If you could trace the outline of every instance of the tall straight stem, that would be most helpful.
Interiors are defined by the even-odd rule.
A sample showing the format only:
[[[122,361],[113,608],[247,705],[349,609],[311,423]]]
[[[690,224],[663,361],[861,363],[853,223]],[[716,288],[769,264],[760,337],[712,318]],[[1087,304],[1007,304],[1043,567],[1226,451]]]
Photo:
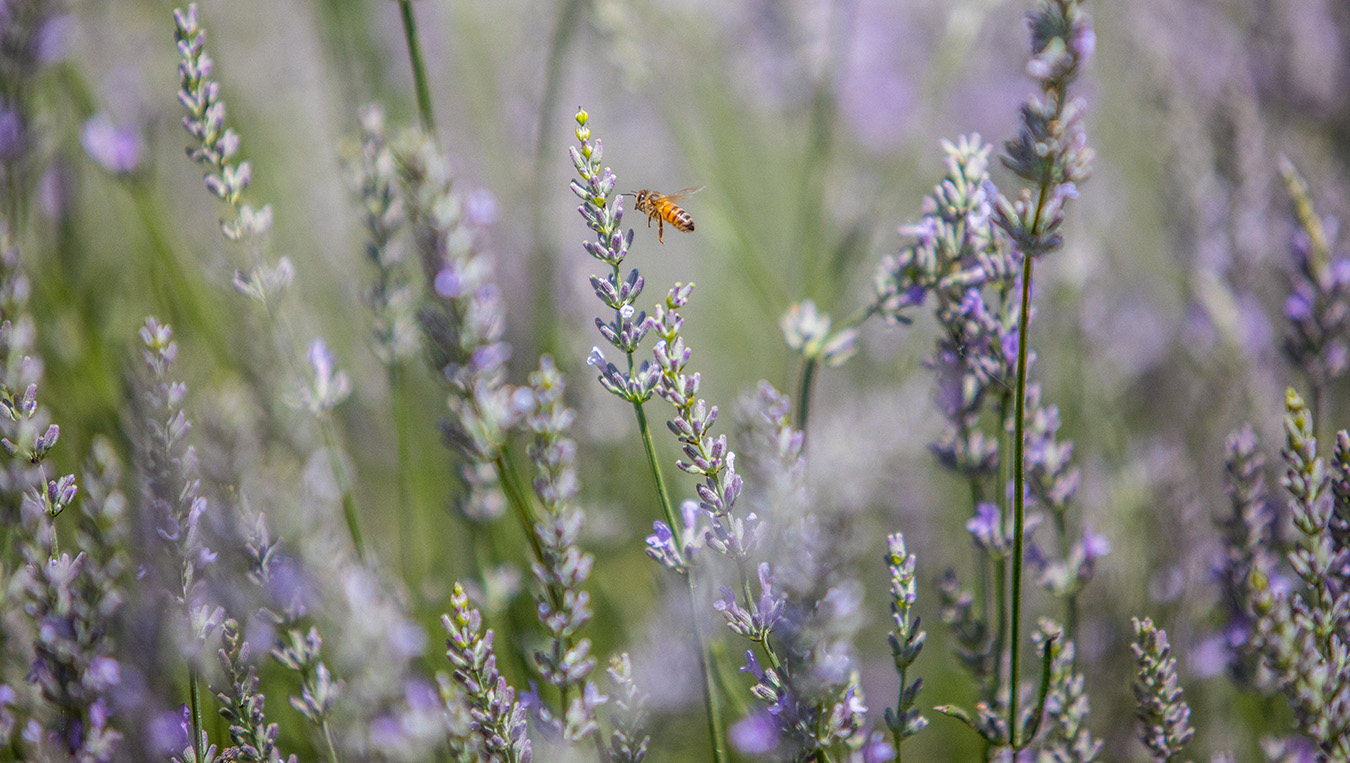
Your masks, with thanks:
[[[1008,719],[1010,745],[1015,752],[1021,742],[1017,728],[1020,649],[1020,625],[1022,602],[1022,580],[1024,545],[1025,505],[1025,409],[1030,301],[1034,256],[1029,252],[1023,254],[1023,266],[1018,335],[1018,354],[1016,374],[1014,438],[1015,461],[1013,465],[1014,489],[1014,526],[1013,530],[1011,610],[1009,636],[1009,711]],[[1049,190],[1049,183],[1042,183],[1030,232],[1037,233]]]
[[[193,738],[190,745],[196,756],[196,761],[202,761],[205,751],[202,736],[204,726],[200,696],[200,678],[198,669],[195,665],[189,667],[189,694],[190,708],[193,731]]]
[[[1009,641],[1010,658],[1009,681],[1009,713],[1008,718],[1010,743],[1015,750],[1019,742],[1017,729],[1021,607],[1025,504],[1024,486],[1025,476],[1025,405],[1027,349],[1027,329],[1029,321],[1029,307],[1033,260],[1032,256],[1024,255],[1021,306],[1019,321],[1014,433],[1014,525],[1013,529],[1011,611]]]
[[[413,14],[411,0],[399,0],[402,23],[412,71],[421,127],[429,135],[435,136],[434,116],[425,65],[418,39],[416,22]]]

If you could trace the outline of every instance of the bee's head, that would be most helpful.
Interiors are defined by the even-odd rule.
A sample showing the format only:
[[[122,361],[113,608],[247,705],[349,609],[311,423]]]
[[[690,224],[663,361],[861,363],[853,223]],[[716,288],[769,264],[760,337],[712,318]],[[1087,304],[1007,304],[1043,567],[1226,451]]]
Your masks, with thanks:
[[[631,192],[620,194],[623,196],[630,196],[635,198],[635,203],[640,204],[645,200],[648,194],[648,190],[642,190],[637,192]]]

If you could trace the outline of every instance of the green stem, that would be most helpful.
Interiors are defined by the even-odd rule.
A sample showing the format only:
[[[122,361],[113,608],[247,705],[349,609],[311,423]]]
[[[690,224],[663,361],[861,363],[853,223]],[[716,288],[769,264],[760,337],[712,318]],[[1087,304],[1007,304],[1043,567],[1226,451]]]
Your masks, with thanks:
[[[434,136],[435,131],[434,115],[425,65],[418,39],[416,22],[413,14],[411,0],[399,0],[402,22],[414,83],[421,127],[429,135]]]
[[[806,357],[803,369],[797,398],[798,406],[796,420],[798,430],[805,431],[807,424],[811,394],[814,384],[816,372],[819,364],[819,359],[815,357]],[[835,330],[835,334],[856,328],[872,316],[878,314],[880,308],[877,303],[872,303],[859,310],[844,321]]]
[[[806,432],[809,410],[811,393],[819,360],[813,357],[807,357],[803,365],[799,389],[796,428],[802,432]]]
[[[204,727],[200,695],[200,680],[199,671],[196,666],[189,666],[189,696],[193,735],[191,746],[194,752],[196,761],[200,763],[203,759],[205,752],[202,740],[202,732]]]
[[[359,523],[357,510],[352,492],[349,476],[342,461],[337,439],[337,434],[331,417],[326,413],[320,415],[319,426],[336,485],[341,495],[341,502],[347,526],[360,562],[365,565],[369,560]]]
[[[655,453],[654,444],[644,408],[643,403],[634,401],[633,406],[638,422],[640,434],[648,461],[648,465],[652,472],[665,520],[672,531],[677,533],[681,526],[677,519],[664,477]]]
[[[126,184],[134,205],[157,261],[158,268],[149,275],[150,287],[164,308],[172,311],[175,316],[190,321],[192,329],[200,333],[208,352],[212,353],[218,363],[229,366],[227,355],[229,342],[218,316],[215,295],[203,290],[201,278],[188,277],[162,223],[168,216],[161,213],[147,182],[133,181]]]
[[[1075,640],[1078,617],[1077,592],[1072,590],[1065,598],[1064,631],[1065,638],[1071,642]],[[1059,540],[1060,559],[1068,559],[1071,545],[1068,535],[1067,521],[1065,511],[1052,511],[1054,521]]]
[[[404,377],[400,363],[392,358],[386,368],[390,398],[391,414],[395,429],[397,460],[397,486],[399,501],[400,529],[399,548],[404,581],[411,587],[413,579],[413,543],[417,513],[412,500],[411,477],[411,452],[409,410]]]
[[[534,527],[536,519],[515,472],[506,445],[493,460],[503,491],[514,510],[530,545],[535,560],[542,564],[544,560],[543,549]]]
[[[1014,431],[1015,460],[1013,465],[1014,489],[1013,494],[1014,512],[1010,638],[1009,713],[1008,717],[1010,742],[1015,750],[1017,745],[1017,730],[1019,655],[1025,503],[1024,489],[1025,475],[1025,445],[1024,441],[1027,346],[1027,333],[1033,258],[1024,255],[1021,306],[1019,322]]]
[[[330,726],[326,717],[322,722],[321,726],[328,752],[329,760],[333,763],[339,763],[339,758],[332,738]]]
[[[1018,749],[1017,726],[1022,580],[1025,513],[1025,415],[1030,297],[1034,258],[1029,253],[1024,254],[1018,334],[1018,354],[1016,374],[1014,439],[1015,456],[1014,469],[1014,518],[1010,633],[1009,712],[1008,718],[1010,743],[1014,750]],[[1033,235],[1037,232],[1049,189],[1049,184],[1042,184],[1031,228]]]
[[[697,591],[694,568],[689,568],[684,576],[688,584],[690,618],[698,643],[698,654],[702,676],[708,730],[714,763],[726,763],[725,736],[721,715],[720,699],[715,689],[712,663],[708,649],[708,644],[697,609]]]

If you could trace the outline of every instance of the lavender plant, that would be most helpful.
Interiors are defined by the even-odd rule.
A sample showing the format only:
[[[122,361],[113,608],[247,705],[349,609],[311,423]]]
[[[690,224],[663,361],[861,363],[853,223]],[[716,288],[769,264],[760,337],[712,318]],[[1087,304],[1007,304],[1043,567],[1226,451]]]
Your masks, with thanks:
[[[1033,186],[1022,190],[1014,202],[998,194],[987,173],[989,149],[976,136],[946,145],[948,175],[926,202],[924,222],[904,230],[915,243],[881,263],[875,279],[878,312],[892,321],[902,321],[932,293],[936,300],[935,314],[944,331],[931,366],[939,382],[938,400],[948,424],[933,450],[942,464],[967,479],[975,514],[968,526],[982,554],[981,587],[985,609],[950,576],[941,587],[945,619],[957,629],[960,656],[982,689],[976,716],[960,712],[991,743],[1019,749],[1031,743],[1031,727],[1041,708],[1022,718],[1019,708],[1022,577],[1026,566],[1039,567],[1044,585],[1064,599],[1070,640],[1077,625],[1076,597],[1091,573],[1093,560],[1108,550],[1104,540],[1088,532],[1081,541],[1070,541],[1066,509],[1077,490],[1078,472],[1071,466],[1072,444],[1058,442],[1058,410],[1041,404],[1039,388],[1026,382],[1032,358],[1026,338],[1031,315],[1032,262],[1060,246],[1064,204],[1087,176],[1092,157],[1082,123],[1083,101],[1069,98],[1069,89],[1096,45],[1092,29],[1078,2],[1043,2],[1028,18],[1034,54],[1026,70],[1040,85],[1041,96],[1022,105],[1019,134],[1005,145],[1004,165]],[[1061,560],[1051,562],[1039,553],[1025,560],[1028,532],[1025,502],[1030,495],[1055,521]],[[998,427],[992,435],[981,430],[980,421],[992,408]],[[1007,692],[1000,697],[1001,658],[1008,657]],[[999,442],[1010,435],[1012,459]]]
[[[201,521],[209,501],[199,493],[195,451],[186,441],[192,427],[182,406],[188,389],[169,375],[179,349],[170,328],[149,317],[141,330],[142,356],[148,376],[143,392],[143,427],[136,460],[140,466],[142,515],[151,522],[157,546],[147,560],[160,593],[168,598],[177,613],[175,643],[182,649],[188,672],[188,702],[191,724],[188,747],[181,752],[184,763],[200,763],[210,759],[211,746],[203,721],[200,684],[202,646],[219,625],[224,611],[202,600],[197,575],[217,559],[215,552],[205,545]]]
[[[371,311],[374,350],[385,371],[397,446],[399,503],[405,508],[400,517],[400,550],[406,575],[408,571],[412,534],[411,521],[415,512],[409,481],[411,436],[404,363],[420,348],[417,332],[415,294],[407,274],[406,243],[400,235],[406,222],[396,157],[387,137],[384,110],[377,106],[370,106],[360,112],[361,132],[359,145],[346,147],[346,162],[349,181],[362,209],[363,223],[368,236],[364,252],[375,270],[375,278],[363,296]]]
[[[22,229],[34,184],[40,174],[43,133],[36,107],[37,94],[36,79],[47,58],[46,43],[58,22],[60,5],[50,0],[22,0],[5,4],[0,11],[0,201],[0,211],[11,234]]]
[[[231,751],[235,760],[251,763],[270,763],[283,760],[276,744],[280,729],[276,723],[268,723],[265,713],[265,696],[259,689],[260,684],[256,666],[250,663],[250,645],[243,637],[235,620],[229,619],[223,623],[221,630],[222,647],[217,654],[228,683],[213,690],[222,706],[220,714],[229,725],[229,733],[234,746]],[[297,759],[293,754],[284,760],[294,763]]]
[[[1295,271],[1292,275],[1292,292],[1285,302],[1284,313],[1290,324],[1291,334],[1285,338],[1283,348],[1289,361],[1306,376],[1310,389],[1314,426],[1328,413],[1324,410],[1328,387],[1347,367],[1346,333],[1350,326],[1350,258],[1333,248],[1336,224],[1332,219],[1329,226],[1317,213],[1306,182],[1287,158],[1281,157],[1279,169],[1294,206],[1299,228],[1293,242]]]
[[[190,4],[186,11],[175,9],[175,33],[181,58],[179,100],[188,113],[181,122],[194,141],[187,155],[206,170],[204,182],[208,191],[227,204],[234,219],[221,221],[221,229],[226,238],[245,247],[251,262],[248,273],[235,270],[234,287],[262,307],[271,325],[278,355],[291,366],[294,378],[306,376],[298,364],[296,343],[288,323],[277,312],[294,278],[294,266],[283,256],[272,266],[262,258],[273,215],[269,205],[256,210],[243,199],[253,176],[249,162],[237,159],[241,138],[233,128],[227,126],[225,103],[220,97],[220,84],[211,78],[214,62],[205,50],[206,33],[199,23],[196,4]],[[346,396],[341,372],[336,372],[322,337],[310,342],[308,356],[314,371],[314,387],[299,393],[303,404],[316,418],[339,494],[347,527],[358,556],[365,560],[367,555],[351,485],[343,462],[336,428],[330,413]]]
[[[400,22],[412,75],[406,95],[379,93],[393,115],[415,111],[422,132],[391,130],[381,109],[334,108],[398,80],[361,54],[312,64],[284,9],[266,18],[239,73],[273,72],[287,105],[230,99],[297,134],[255,148],[303,146],[277,165],[313,183],[305,203],[324,228],[299,234],[341,254],[348,229],[364,236],[364,276],[334,253],[333,282],[365,281],[366,312],[328,307],[293,288],[290,261],[272,256],[271,208],[249,206],[257,189],[226,114],[195,6],[175,16],[191,155],[224,208],[223,233],[240,247],[235,288],[260,308],[253,317],[219,309],[197,274],[127,268],[147,248],[173,253],[175,174],[156,171],[157,136],[120,127],[161,121],[124,80],[135,16],[118,15],[113,34],[83,34],[97,8],[0,1],[0,424],[7,459],[0,460],[0,761],[17,760],[604,760],[765,758],[803,761],[912,759],[1085,760],[1124,755],[1130,714],[1087,694],[1083,673],[1123,674],[1122,602],[1205,595],[1138,547],[1112,564],[1111,598],[1090,582],[1110,546],[1132,527],[1194,517],[1143,489],[1171,479],[1203,506],[1207,430],[1157,415],[1177,389],[1258,388],[1272,333],[1256,313],[1270,268],[1252,251],[1282,228],[1263,218],[1278,130],[1265,102],[1327,108],[1307,87],[1276,93],[1299,66],[1336,81],[1340,6],[1296,3],[1243,38],[1249,48],[1218,55],[1202,32],[1233,3],[1143,0],[1110,27],[1101,128],[1114,192],[1159,165],[1219,189],[1189,207],[1156,190],[1092,208],[1103,250],[1128,249],[1172,291],[1153,288],[1127,266],[1099,279],[1093,242],[1055,284],[1058,296],[1088,283],[1081,307],[1032,310],[1034,262],[1062,245],[1064,213],[1090,166],[1078,80],[1095,42],[1078,1],[1043,0],[1031,18],[1033,98],[1002,153],[1010,182],[989,166],[996,149],[972,135],[943,144],[946,172],[856,312],[832,315],[784,286],[799,279],[823,307],[850,278],[874,219],[909,191],[913,157],[897,141],[962,100],[962,120],[999,101],[966,76],[1002,54],[985,36],[1004,9],[915,10],[901,4],[784,2],[721,9],[747,52],[731,76],[705,76],[718,40],[698,7],[632,9],[613,1],[560,3],[538,113],[523,115],[534,70],[497,69],[503,52],[529,48],[531,25],[510,24],[520,9],[456,7],[449,37],[421,48],[412,3],[322,9],[332,50],[378,51]],[[1267,496],[1260,450],[1250,430],[1230,440],[1223,558],[1216,567],[1230,674],[1263,697],[1231,703],[1229,689],[1205,682],[1191,731],[1179,679],[1220,669],[1191,607],[1168,611],[1175,648],[1146,620],[1135,631],[1145,746],[1163,760],[1224,731],[1258,701],[1278,708],[1250,728],[1269,760],[1342,759],[1345,546],[1350,542],[1350,434],[1320,432],[1343,403],[1345,280],[1333,217],[1339,194],[1310,195],[1338,166],[1319,111],[1298,134],[1313,184],[1282,166],[1297,218],[1286,355],[1310,389],[1285,446],[1289,511]],[[644,157],[663,169],[669,139],[711,190],[699,200],[698,259],[665,258],[659,268],[699,271],[643,306],[644,266],[585,111],[578,115],[574,189],[591,236],[602,348],[589,358],[603,389],[632,405],[659,510],[619,465],[588,455],[615,431],[605,412],[564,382],[577,356],[560,332],[526,384],[517,350],[535,345],[512,300],[555,288],[547,154],[553,105],[576,81],[615,107],[602,81],[607,69],[663,72],[659,100],[626,93],[610,147],[640,135]],[[1217,79],[1192,126],[1182,97],[1157,121],[1169,143],[1118,155],[1136,69],[1182,74],[1189,59],[1157,55],[1175,33],[1123,37],[1164,14],[1208,70],[1261,73]],[[600,654],[625,647],[642,618],[660,619],[658,656],[696,639],[703,707],[689,712],[679,683],[620,652],[597,679]],[[742,398],[733,433],[709,383],[745,384],[725,353],[765,359],[771,379],[789,368],[765,341],[774,317],[801,370],[792,399],[764,383]],[[104,367],[148,294],[180,331],[146,323],[147,381],[119,411],[120,366]],[[626,519],[655,520],[645,548],[689,610],[667,613],[631,575]],[[122,444],[144,490],[123,509],[106,445],[77,482],[58,466],[100,432]],[[325,139],[334,121],[360,128],[348,168],[358,205],[344,215],[322,191],[336,178]],[[460,483],[413,474],[438,409]],[[923,375],[908,377],[913,344],[865,334],[871,316],[930,330]],[[422,663],[422,620],[444,609],[451,676]],[[931,446],[940,475],[870,441],[878,428]],[[508,224],[488,235],[465,183],[491,185]],[[195,449],[189,449],[185,388],[174,383],[175,338],[192,357]],[[894,667],[900,682],[891,708],[870,714],[861,687]],[[973,541],[975,564],[941,578],[930,600],[914,555],[940,570]],[[881,550],[877,526],[905,530],[888,538],[889,596],[857,562]],[[952,648],[973,690],[928,667],[929,643]],[[957,695],[975,706],[938,708],[977,728],[964,739],[922,706]],[[431,83],[446,74],[441,124],[456,129],[455,145],[437,145]],[[370,337],[374,359],[339,369],[346,335]],[[883,599],[890,603],[889,651],[862,629]],[[924,383],[936,389],[935,434],[911,411]],[[1151,250],[1194,255],[1196,273],[1156,267]],[[372,552],[397,536],[402,582]],[[208,679],[223,719],[212,725],[197,698]],[[806,152],[778,146],[777,129],[808,132]],[[406,361],[415,350],[427,354],[438,392]],[[1039,688],[1020,664],[1029,642],[1041,658]],[[1213,239],[1172,240],[1187,225],[1234,246],[1215,253]],[[1218,362],[1207,332],[1244,343]],[[703,714],[711,744],[677,738]],[[324,515],[334,480],[348,527]],[[289,545],[273,542],[258,509],[285,525]],[[1044,600],[1063,624],[1025,625]],[[358,496],[374,522],[364,540],[354,512]],[[566,327],[567,300],[539,314]],[[361,447],[340,448],[338,413]],[[103,173],[134,193],[102,196]],[[932,519],[926,507],[955,507],[959,520]],[[535,148],[533,171],[517,163],[522,142]],[[1038,601],[1021,582],[1029,574],[1051,597]],[[332,342],[294,340],[319,324]],[[34,266],[31,282],[17,263],[20,242]],[[288,42],[281,58],[266,51],[273,32]],[[680,120],[651,121],[678,98]],[[831,257],[830,229],[851,225]],[[537,135],[495,128],[537,121]],[[1080,480],[1095,510],[1078,515]],[[919,614],[951,625],[925,634]],[[241,345],[260,327],[264,353]],[[288,405],[318,424],[295,427]],[[1288,703],[1296,729],[1276,729]],[[592,504],[617,521],[588,522]],[[675,438],[657,443],[653,417]]]
[[[1274,550],[1276,516],[1265,490],[1264,463],[1254,431],[1248,426],[1230,436],[1227,443],[1226,486],[1232,510],[1219,524],[1223,533],[1224,553],[1218,572],[1225,618],[1224,633],[1228,656],[1228,673],[1238,686],[1252,688],[1269,686],[1270,677],[1266,675],[1253,636],[1255,613],[1255,580],[1272,580],[1277,573],[1277,555]]]
[[[578,147],[570,147],[569,154],[581,180],[572,179],[571,190],[583,202],[578,209],[597,239],[583,243],[583,249],[612,270],[604,279],[593,276],[590,283],[600,301],[615,313],[612,321],[595,320],[601,335],[626,358],[626,371],[608,361],[597,346],[586,361],[599,372],[598,380],[606,390],[632,404],[649,466],[653,476],[664,520],[654,523],[655,534],[647,539],[649,557],[684,577],[688,586],[692,622],[697,640],[712,756],[719,763],[725,759],[725,735],[706,642],[697,612],[697,584],[687,558],[695,550],[697,510],[691,503],[680,505],[684,522],[678,521],[656,454],[644,405],[663,383],[666,397],[685,415],[680,424],[671,421],[671,430],[686,445],[687,471],[705,474],[708,484],[701,486],[700,497],[726,514],[740,489],[739,480],[731,469],[724,435],[718,444],[703,434],[716,417],[716,410],[695,399],[699,377],[681,374],[689,357],[682,341],[672,346],[669,342],[676,340],[682,319],[673,311],[685,303],[693,285],[673,287],[658,320],[651,321],[634,306],[646,282],[636,268],[623,277],[621,267],[634,238],[632,229],[622,232],[622,196],[615,193],[616,178],[608,168],[602,168],[603,144],[598,138],[592,143],[586,110],[576,112]],[[645,335],[659,324],[662,340],[656,358],[665,362],[660,370],[649,361],[634,362],[638,347]]]
[[[1350,624],[1350,593],[1345,590],[1346,549],[1337,546],[1328,527],[1333,505],[1325,462],[1317,455],[1317,441],[1313,432],[1312,412],[1293,390],[1286,393],[1285,444],[1282,454],[1287,468],[1281,482],[1291,497],[1288,507],[1297,534],[1287,559],[1300,584],[1285,592],[1275,588],[1269,579],[1255,579],[1256,645],[1292,707],[1298,730],[1314,742],[1322,755],[1334,760],[1350,754],[1350,719],[1345,708],[1350,707],[1350,662],[1346,656],[1345,635]]]
[[[36,686],[51,715],[34,715],[25,734],[35,758],[44,746],[77,761],[103,762],[115,760],[122,735],[112,724],[114,693],[120,681],[120,663],[115,656],[111,628],[124,597],[121,575],[125,567],[125,555],[118,547],[124,499],[116,490],[118,466],[106,443],[101,443],[86,475],[86,495],[80,506],[80,519],[77,530],[78,555],[54,554],[55,530],[46,506],[51,497],[34,488],[24,506],[25,539],[20,546],[27,567],[17,576],[26,613],[33,621],[32,661],[27,680]],[[67,485],[73,497],[74,482]]]
[[[1136,619],[1132,620],[1137,638],[1131,647],[1138,665],[1138,673],[1134,688],[1137,705],[1136,715],[1140,739],[1157,761],[1170,761],[1177,757],[1196,732],[1189,724],[1190,709],[1183,696],[1183,691],[1179,684],[1176,662],[1172,655],[1166,632],[1155,627],[1150,619]]]
[[[539,618],[550,638],[549,650],[536,652],[533,659],[542,679],[559,689],[562,715],[559,732],[564,740],[575,743],[599,732],[595,719],[596,706],[605,699],[588,679],[595,666],[589,639],[577,638],[580,631],[591,619],[589,595],[583,587],[591,571],[595,557],[582,551],[577,543],[585,516],[574,504],[579,487],[574,462],[576,446],[567,433],[576,414],[563,403],[565,384],[551,357],[545,356],[530,379],[536,410],[527,418],[527,426],[536,434],[529,452],[538,472],[533,485],[542,505],[544,518],[535,527],[541,557],[531,568],[542,589],[536,601]],[[542,706],[541,723],[550,723],[546,708]]]
[[[494,635],[492,630],[483,631],[481,614],[470,603],[462,587],[456,584],[450,600],[452,612],[443,616],[442,622],[448,634],[447,655],[455,669],[454,677],[462,688],[470,710],[473,730],[479,738],[482,750],[489,760],[507,763],[529,763],[533,756],[531,743],[527,733],[527,716],[525,707],[516,697],[516,693],[498,671],[493,647]]]
[[[579,210],[598,237],[584,248],[612,269],[607,278],[591,277],[594,292],[614,314],[613,321],[595,320],[603,337],[626,357],[627,372],[607,360],[599,348],[593,349],[588,363],[597,368],[603,388],[633,405],[666,520],[654,523],[656,532],[647,539],[649,557],[687,579],[693,604],[697,578],[715,573],[714,559],[699,550],[705,548],[730,562],[731,581],[715,604],[733,633],[749,641],[744,669],[756,682],[750,691],[767,705],[733,727],[730,739],[744,751],[787,757],[828,757],[838,748],[877,759],[888,745],[870,737],[863,720],[866,709],[852,654],[857,623],[858,585],[838,568],[838,549],[818,518],[801,503],[806,497],[794,480],[804,473],[801,433],[788,425],[788,401],[764,384],[752,422],[766,432],[758,439],[777,444],[767,452],[766,493],[760,503],[775,512],[774,550],[762,547],[770,530],[756,513],[737,514],[734,507],[745,486],[726,436],[710,433],[719,411],[698,396],[702,376],[689,367],[692,353],[681,332],[693,284],[675,284],[650,317],[634,308],[644,280],[635,268],[621,282],[621,266],[634,235],[621,229],[621,199],[610,203],[616,177],[600,165],[600,141],[591,142],[586,111],[577,114],[579,148],[572,148],[572,161],[582,179],[571,186],[583,203]],[[675,407],[667,426],[683,449],[677,468],[702,479],[696,487],[697,501],[683,501],[677,523],[651,441],[643,406],[654,392]],[[720,719],[710,681],[705,678],[705,694],[715,758],[720,759]],[[639,346],[647,332],[655,333],[654,363],[634,361]],[[703,648],[697,608],[690,615]],[[832,350],[843,354],[854,332]],[[705,654],[701,655],[705,676],[714,668]],[[757,573],[759,594],[752,590],[752,570]]]
[[[919,628],[920,620],[912,611],[917,598],[916,583],[916,556],[908,553],[902,535],[897,533],[888,537],[887,563],[890,570],[891,604],[892,617],[895,626],[888,638],[900,682],[896,707],[885,710],[885,722],[891,732],[897,759],[901,759],[901,742],[926,728],[928,721],[915,706],[923,683],[921,677],[907,682],[909,670],[919,655],[928,635]]]

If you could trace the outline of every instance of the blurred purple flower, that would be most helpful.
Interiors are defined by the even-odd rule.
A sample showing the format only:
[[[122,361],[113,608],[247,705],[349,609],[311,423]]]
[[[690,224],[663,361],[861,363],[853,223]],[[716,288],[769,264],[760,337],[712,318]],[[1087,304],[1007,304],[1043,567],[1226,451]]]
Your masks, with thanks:
[[[1082,537],[1082,544],[1084,559],[1090,564],[1094,559],[1102,557],[1110,553],[1112,546],[1106,537],[1094,532],[1089,528],[1085,528]]]
[[[127,175],[133,173],[140,167],[145,151],[145,147],[139,131],[130,127],[119,127],[105,114],[99,114],[87,121],[81,133],[81,143],[92,160],[106,171],[115,175]]]
[[[769,711],[760,711],[734,724],[730,730],[730,739],[734,747],[742,753],[753,755],[765,755],[775,750],[779,743],[779,734],[777,724]]]
[[[433,286],[438,295],[447,299],[453,299],[462,295],[462,281],[454,264],[450,263],[438,272],[434,279]]]
[[[966,524],[966,529],[970,532],[979,548],[998,554],[1006,553],[1009,544],[1002,531],[1002,520],[1000,510],[995,504],[988,502],[980,502],[977,506],[975,515]]]
[[[0,161],[8,161],[17,157],[22,151],[23,124],[21,114],[6,103],[0,103]]]
[[[465,220],[468,225],[475,227],[486,227],[495,223],[499,215],[499,206],[495,197],[490,190],[482,188],[471,191],[465,200]]]

